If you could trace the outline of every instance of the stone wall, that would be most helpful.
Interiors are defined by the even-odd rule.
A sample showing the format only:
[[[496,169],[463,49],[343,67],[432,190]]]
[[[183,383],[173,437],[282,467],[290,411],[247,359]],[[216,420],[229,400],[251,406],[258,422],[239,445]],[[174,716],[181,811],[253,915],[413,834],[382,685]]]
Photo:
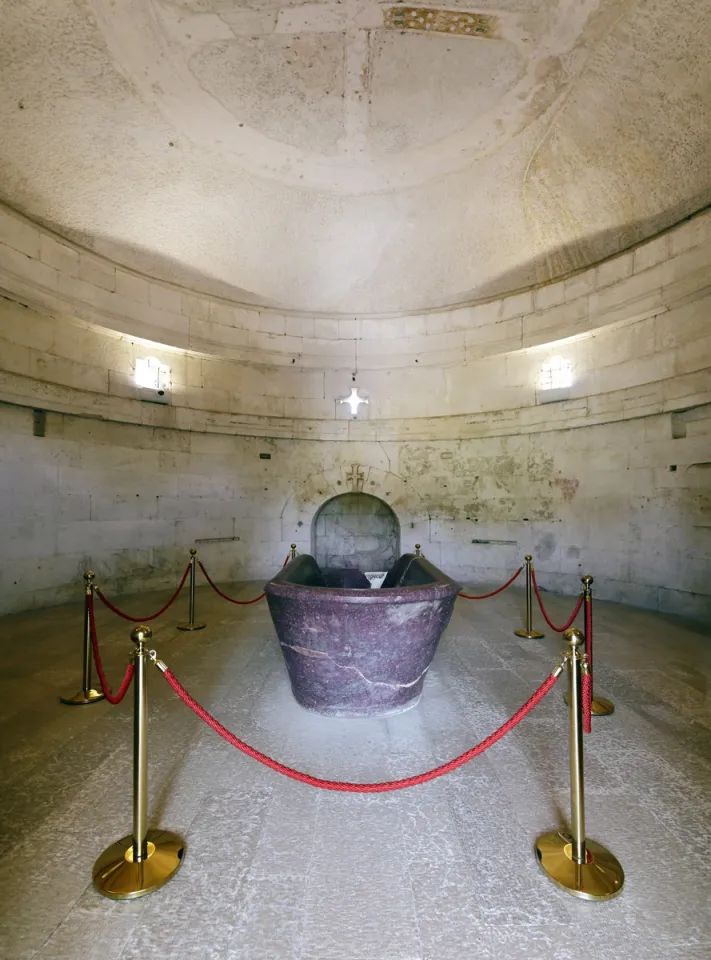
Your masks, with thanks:
[[[221,579],[267,578],[281,563],[292,541],[309,551],[312,519],[325,500],[358,487],[390,503],[400,522],[403,551],[420,541],[426,554],[447,572],[465,581],[501,581],[532,551],[544,586],[574,594],[582,572],[594,573],[598,595],[699,617],[709,612],[711,541],[711,338],[709,334],[711,218],[708,212],[617,258],[556,284],[444,313],[395,318],[276,317],[266,311],[243,320],[239,306],[202,298],[124,271],[5,213],[0,225],[0,385],[1,609],[7,611],[76,598],[82,570],[90,564],[113,594],[173,585],[195,541],[213,575]],[[169,405],[143,401],[131,380],[136,357],[155,354],[172,367]],[[541,361],[555,353],[573,359],[575,381],[555,403],[535,385]],[[371,403],[353,420],[338,401],[350,388],[356,349],[359,386]],[[247,348],[227,340],[247,336]]]
[[[567,396],[589,415],[608,418],[616,404],[649,409],[650,384],[665,382],[663,403],[684,395],[686,404],[708,389],[706,371],[711,363],[711,337],[706,320],[711,302],[711,210],[653,240],[569,279],[504,298],[416,316],[352,318],[276,314],[194,295],[129,272],[56,239],[7,211],[0,210],[0,290],[34,312],[0,318],[3,395],[27,396],[27,377],[55,384],[54,403],[65,399],[61,387],[79,386],[93,393],[92,410],[113,418],[145,421],[146,409],[131,413],[129,401],[138,397],[133,378],[136,357],[151,352],[171,367],[175,425],[201,429],[207,413],[221,429],[263,432],[341,438],[383,435],[367,427],[372,421],[454,417],[505,411],[508,418],[549,399],[536,386],[541,365],[552,353],[564,355],[573,364],[574,382]],[[349,392],[354,369],[361,394],[370,400],[354,424],[340,399]],[[526,415],[535,422],[557,416],[548,410]]]
[[[363,475],[364,489],[390,503],[400,522],[402,550],[411,550],[417,541],[435,564],[462,581],[500,582],[514,570],[527,550],[534,554],[542,586],[574,594],[583,573],[593,572],[598,596],[700,617],[711,612],[708,578],[711,563],[710,408],[556,432],[470,440],[355,442],[261,439],[122,424],[48,412],[42,437],[35,436],[33,410],[4,404],[0,407],[3,562],[0,571],[0,591],[3,612],[78,598],[81,570],[90,565],[111,594],[174,585],[187,559],[187,548],[195,542],[212,576],[224,580],[266,578],[282,563],[292,541],[304,552],[311,550],[310,529],[318,508],[328,499],[352,488],[353,463]]]

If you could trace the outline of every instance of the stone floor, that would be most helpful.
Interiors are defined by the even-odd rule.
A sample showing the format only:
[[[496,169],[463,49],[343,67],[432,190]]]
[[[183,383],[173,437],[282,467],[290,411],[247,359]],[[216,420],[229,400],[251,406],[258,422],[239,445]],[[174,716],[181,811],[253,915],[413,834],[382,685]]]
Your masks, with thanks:
[[[569,810],[566,717],[559,686],[514,733],[460,771],[409,791],[372,796],[324,793],[276,775],[223,743],[176,699],[158,672],[150,669],[150,817],[153,824],[179,830],[187,841],[182,869],[164,889],[136,902],[112,902],[91,888],[91,865],[105,846],[131,830],[131,702],[68,709],[57,701],[79,687],[81,611],[75,604],[0,620],[2,748],[0,870],[0,957],[11,960],[410,960],[621,958],[628,960],[692,960],[711,957],[711,788],[711,631],[689,621],[601,602],[596,605],[596,690],[617,703],[614,716],[598,719],[586,744],[588,834],[611,848],[626,869],[623,895],[607,903],[580,902],[554,887],[539,870],[532,851],[536,835],[564,823]],[[549,632],[543,641],[518,641],[511,632],[520,622],[524,595],[515,589],[485,603],[460,600],[415,710],[384,720],[332,720],[304,713],[293,701],[266,605],[233,607],[201,588],[197,600],[208,629],[191,635],[175,629],[185,613],[182,600],[157,624],[153,644],[192,694],[240,736],[280,759],[325,777],[366,781],[408,775],[455,756],[498,726],[538,687],[558,659],[562,641]],[[129,626],[102,609],[98,627],[107,670],[117,683],[127,659]],[[160,595],[122,598],[123,607],[140,614],[159,607]],[[561,620],[572,605],[571,598],[546,596],[552,613]]]

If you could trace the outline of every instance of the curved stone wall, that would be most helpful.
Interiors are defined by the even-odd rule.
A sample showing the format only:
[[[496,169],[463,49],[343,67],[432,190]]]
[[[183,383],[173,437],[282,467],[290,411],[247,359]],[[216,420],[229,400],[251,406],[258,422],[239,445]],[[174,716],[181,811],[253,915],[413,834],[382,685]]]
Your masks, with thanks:
[[[709,337],[703,320],[708,311],[711,215],[708,211],[630,252],[563,281],[513,296],[440,313],[394,318],[350,318],[289,316],[250,312],[214,299],[201,298],[133,274],[59,241],[6,211],[0,221],[0,287],[15,301],[33,308],[22,323],[6,319],[2,328],[5,371],[70,388],[78,384],[104,398],[134,399],[133,370],[136,357],[150,351],[172,367],[172,405],[177,409],[284,419],[283,430],[294,420],[348,420],[348,409],[339,403],[355,370],[361,394],[370,399],[358,421],[443,417],[531,407],[545,399],[535,388],[540,365],[553,353],[563,353],[573,364],[574,381],[568,399],[594,398],[697,374],[709,365]],[[119,418],[130,417],[127,404],[107,402],[101,412],[120,408]]]
[[[0,220],[0,400],[4,565],[0,575],[4,610],[76,598],[81,569],[91,564],[112,592],[172,585],[195,540],[217,578],[268,577],[294,541],[308,551],[310,523],[323,500],[359,487],[391,504],[401,524],[403,550],[418,541],[436,564],[458,579],[501,581],[531,550],[544,586],[573,593],[583,572],[595,574],[597,595],[700,616],[709,609],[708,569],[711,556],[711,338],[709,334],[711,215],[703,214],[654,240],[566,281],[490,302],[417,317],[365,318],[253,315],[254,327],[231,325],[240,308],[138,277],[62,242],[7,211]],[[170,405],[143,401],[131,379],[137,356],[156,355],[172,367]],[[555,353],[573,359],[575,382],[553,402],[535,386],[540,363]],[[350,390],[357,346],[359,388],[371,403],[353,420],[338,400]],[[224,331],[239,331],[253,341],[230,348]],[[129,276],[137,285],[133,299],[126,294]],[[174,335],[173,321],[186,338],[182,347]]]

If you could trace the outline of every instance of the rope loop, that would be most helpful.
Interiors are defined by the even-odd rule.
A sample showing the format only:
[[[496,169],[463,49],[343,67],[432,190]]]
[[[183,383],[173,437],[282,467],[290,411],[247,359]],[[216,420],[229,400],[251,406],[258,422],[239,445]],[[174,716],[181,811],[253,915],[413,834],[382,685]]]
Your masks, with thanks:
[[[258,602],[265,597],[265,593],[263,592],[258,596],[250,600],[239,600],[230,597],[219,588],[210,577],[205,568],[202,561],[198,560],[198,565],[200,568],[208,583],[219,596],[231,603],[239,605],[250,605]]]
[[[572,614],[566,623],[561,627],[556,626],[550,619],[544,607],[537,583],[535,570],[531,564],[531,579],[541,612],[549,627],[555,632],[562,633],[571,627],[577,616],[582,606],[584,597],[580,595]]]
[[[426,772],[398,780],[373,783],[355,783],[322,779],[287,766],[252,747],[234,735],[193,699],[168,668],[160,670],[173,690],[192,711],[228,743],[247,755],[275,771],[292,779],[317,788],[333,791],[356,793],[380,793],[403,789],[428,782],[459,768],[492,746],[523,720],[554,686],[562,669],[562,663],[514,714],[493,733],[476,745],[448,762]]]
[[[131,684],[134,674],[134,666],[131,661],[128,665],[124,677],[116,694],[112,694],[108,685],[102,663],[99,649],[96,629],[93,592],[87,595],[91,641],[94,659],[102,690],[107,701],[113,705],[119,704],[124,698]]]
[[[122,611],[107,599],[99,588],[95,586],[95,592],[104,605],[114,613],[125,620],[135,623],[142,623],[154,620],[161,616],[175,601],[181,592],[190,571],[190,563],[188,563],[181,580],[177,588],[166,604],[158,611],[151,616],[143,617],[134,617]]]
[[[490,598],[502,592],[510,586],[516,580],[523,570],[523,567],[519,567],[515,573],[504,585],[489,593],[482,595],[469,595],[461,592],[457,595],[466,599],[475,600],[480,600]]]
[[[582,691],[583,707],[583,728],[585,733],[592,733],[592,706],[593,694],[592,649],[593,628],[592,619],[592,597],[586,593],[585,598],[585,640],[587,669],[583,675],[583,687]]]
[[[582,677],[582,699],[583,721],[583,729],[584,733],[588,734],[592,732],[592,679],[589,670],[585,670]]]

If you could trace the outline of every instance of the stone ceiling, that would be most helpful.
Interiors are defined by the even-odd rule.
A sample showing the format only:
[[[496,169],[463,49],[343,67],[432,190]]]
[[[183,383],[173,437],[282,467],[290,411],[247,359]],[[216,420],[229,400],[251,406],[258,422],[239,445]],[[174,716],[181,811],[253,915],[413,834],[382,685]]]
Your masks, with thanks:
[[[355,0],[6,0],[0,8],[0,199],[64,235],[139,271],[244,301],[283,309],[355,314],[410,311],[463,302],[549,280],[618,252],[704,206],[711,198],[711,0],[454,0],[439,8]]]

